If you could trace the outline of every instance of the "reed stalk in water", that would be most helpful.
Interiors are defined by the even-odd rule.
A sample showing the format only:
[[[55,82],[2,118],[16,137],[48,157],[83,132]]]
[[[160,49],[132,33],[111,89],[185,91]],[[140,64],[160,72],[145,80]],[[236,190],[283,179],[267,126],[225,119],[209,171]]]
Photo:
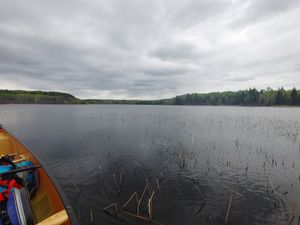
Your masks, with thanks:
[[[138,167],[142,167],[141,164],[137,163],[139,162],[133,161]]]
[[[104,210],[104,211],[110,214],[111,214],[108,210],[109,208],[114,207],[115,208],[116,216],[118,212],[118,208],[117,203],[114,203],[102,209]]]
[[[291,216],[288,222],[288,225],[291,225],[295,217],[295,215],[291,215]]]
[[[157,178],[156,177],[156,182],[158,190],[159,192],[160,188],[159,183]]]
[[[225,224],[227,224],[229,215],[232,202],[234,194],[235,193],[232,193],[230,199],[227,210],[225,220]]]
[[[226,184],[221,184],[222,186],[234,193],[240,196],[241,197],[242,197],[244,196],[240,193],[225,185]]]
[[[131,200],[135,195],[136,197],[136,201],[138,204],[138,196],[136,192],[134,192],[124,205],[121,207],[123,208],[127,207],[126,206]]]
[[[102,167],[100,163],[99,162],[99,167],[98,165],[100,175],[102,175]]]
[[[93,225],[93,214],[91,209],[90,211],[90,219],[91,225]]]
[[[81,216],[81,212],[79,208],[78,213],[78,219],[80,222]]]
[[[146,191],[148,187],[148,185],[147,183],[142,194],[138,202],[137,207],[137,215],[139,215],[140,211],[140,205]]]
[[[278,194],[275,188],[274,187],[274,186],[271,180],[270,176],[267,175],[267,178],[270,185],[272,189],[272,193],[277,194]]]
[[[148,200],[148,214],[150,221],[152,218],[152,200],[154,195],[154,191],[153,191],[149,199]]]
[[[80,189],[78,187],[75,183],[72,183],[75,188],[78,194],[79,192],[80,194]]]
[[[153,223],[158,225],[162,225],[160,222],[150,219],[146,217],[134,214],[127,211],[123,210],[123,214],[124,213],[133,217],[143,220]]]
[[[288,202],[290,203],[288,204],[290,209],[290,218],[288,222],[288,225],[291,225],[294,219],[295,219],[295,215],[294,211],[295,205],[292,205],[293,202],[294,204],[293,200],[292,202]]]

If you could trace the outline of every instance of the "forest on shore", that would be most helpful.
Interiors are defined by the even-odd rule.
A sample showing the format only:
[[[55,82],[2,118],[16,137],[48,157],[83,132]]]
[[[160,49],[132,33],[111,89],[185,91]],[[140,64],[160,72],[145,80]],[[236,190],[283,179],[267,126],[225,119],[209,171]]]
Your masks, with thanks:
[[[245,105],[262,106],[285,105],[300,105],[300,91],[295,88],[291,90],[286,90],[282,88],[275,90],[268,88],[265,90],[258,90],[255,88],[251,88],[247,90],[243,90],[235,92],[230,91],[224,92],[215,92],[204,94],[188,94],[175,97],[174,102],[175,105]]]
[[[35,91],[15,90],[0,90],[0,104],[141,104],[164,105],[228,105],[261,106],[292,105],[300,105],[300,91],[295,88],[286,91],[283,87],[276,90],[270,88],[259,90],[255,88],[250,88],[246,90],[218,92],[186,94],[167,99],[153,100],[118,100],[96,99],[80,99],[68,93],[56,92]]]

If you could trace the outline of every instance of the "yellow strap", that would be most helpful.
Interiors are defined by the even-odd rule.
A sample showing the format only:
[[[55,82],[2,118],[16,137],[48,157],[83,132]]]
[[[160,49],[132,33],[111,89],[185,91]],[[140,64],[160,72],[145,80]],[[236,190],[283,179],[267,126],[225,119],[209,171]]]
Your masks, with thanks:
[[[17,159],[13,160],[13,163],[17,163],[28,160],[28,157],[25,156],[20,154],[19,157],[19,159]]]
[[[41,222],[36,225],[60,225],[68,221],[68,216],[66,212],[66,210],[63,210],[47,218]]]

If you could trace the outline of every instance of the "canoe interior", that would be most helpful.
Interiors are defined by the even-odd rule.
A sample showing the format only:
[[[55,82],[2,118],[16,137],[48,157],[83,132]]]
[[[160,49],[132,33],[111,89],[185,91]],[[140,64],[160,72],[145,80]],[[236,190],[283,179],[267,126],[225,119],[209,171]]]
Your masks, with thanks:
[[[39,179],[39,185],[38,189],[35,194],[31,198],[31,202],[34,215],[36,222],[38,223],[42,221],[50,216],[55,214],[65,209],[63,202],[55,186],[46,172],[42,166],[37,170]],[[3,129],[0,135],[8,140],[6,146],[0,149],[0,155],[13,155],[15,161],[22,160],[26,159],[31,161],[35,164],[40,164],[40,163],[33,154],[14,137],[9,133]],[[64,225],[70,225],[71,223],[69,219]]]

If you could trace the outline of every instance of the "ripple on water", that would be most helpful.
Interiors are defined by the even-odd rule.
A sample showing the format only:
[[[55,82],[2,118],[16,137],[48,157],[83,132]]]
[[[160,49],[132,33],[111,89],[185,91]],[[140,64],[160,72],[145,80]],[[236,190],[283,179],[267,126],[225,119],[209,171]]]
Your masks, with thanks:
[[[103,208],[117,201],[123,205],[135,191],[140,197],[147,183],[155,193],[153,199],[153,218],[165,225],[224,224],[225,218],[232,192],[236,192],[233,198],[227,223],[232,225],[243,224],[287,224],[291,205],[296,213],[300,211],[299,154],[300,138],[300,108],[214,107],[137,106],[115,105],[77,106],[21,106],[7,105],[0,108],[1,123],[7,125],[9,129],[35,152],[44,158],[63,187],[83,225],[89,223],[90,214],[92,210],[95,224],[143,224],[139,221],[125,216],[113,217],[103,213]],[[148,192],[142,204],[142,213],[146,216]],[[266,175],[269,175],[278,195],[274,194]],[[134,204],[129,206],[134,210]],[[159,191],[157,186],[159,180]]]

